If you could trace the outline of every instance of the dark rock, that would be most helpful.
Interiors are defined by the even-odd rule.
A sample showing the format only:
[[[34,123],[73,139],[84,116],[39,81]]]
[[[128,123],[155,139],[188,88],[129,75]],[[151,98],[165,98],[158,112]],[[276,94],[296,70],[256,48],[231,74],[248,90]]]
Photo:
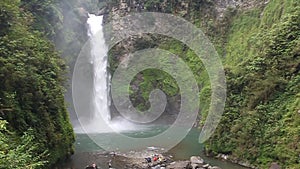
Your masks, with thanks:
[[[161,167],[166,167],[166,164],[162,163],[164,164],[161,164]]]
[[[201,166],[206,169],[210,167],[210,165],[208,164],[204,164],[206,165]]]
[[[189,162],[186,167],[186,169],[193,169],[193,168],[190,162]]]
[[[199,164],[197,164],[193,163],[192,165],[191,163],[192,169],[199,169],[200,165],[199,167]]]

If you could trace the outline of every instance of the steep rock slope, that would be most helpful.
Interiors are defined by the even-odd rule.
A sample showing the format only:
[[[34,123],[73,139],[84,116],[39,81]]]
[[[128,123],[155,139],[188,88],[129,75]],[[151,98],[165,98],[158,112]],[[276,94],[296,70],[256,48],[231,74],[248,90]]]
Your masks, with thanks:
[[[221,122],[216,131],[206,145],[208,152],[214,154],[223,153],[229,155],[233,161],[245,161],[253,166],[264,168],[268,167],[274,161],[287,168],[299,168],[299,135],[300,131],[299,124],[299,113],[300,105],[299,91],[300,87],[299,74],[300,65],[299,46],[299,24],[299,2],[295,0],[249,1],[236,1],[232,0],[222,1],[217,0],[213,1],[206,0],[198,1],[153,1],[131,1],[117,1],[111,6],[109,20],[127,15],[131,12],[149,11],[170,13],[183,17],[202,29],[214,44],[225,67],[227,82],[227,96],[226,107]],[[110,51],[110,59],[112,73],[121,60],[127,57],[129,52],[151,47],[157,47],[171,51],[181,56],[192,69],[201,90],[201,111],[202,119],[200,127],[208,111],[210,95],[210,86],[208,77],[203,66],[192,51],[183,44],[173,39],[155,35],[139,35],[122,42]],[[149,91],[158,86],[162,86],[167,95],[174,98],[174,102],[178,102],[178,89],[172,79],[150,71],[140,74],[132,83],[132,101],[141,109],[147,108]],[[153,80],[162,78],[170,80],[160,81]],[[116,25],[115,29],[122,29]]]

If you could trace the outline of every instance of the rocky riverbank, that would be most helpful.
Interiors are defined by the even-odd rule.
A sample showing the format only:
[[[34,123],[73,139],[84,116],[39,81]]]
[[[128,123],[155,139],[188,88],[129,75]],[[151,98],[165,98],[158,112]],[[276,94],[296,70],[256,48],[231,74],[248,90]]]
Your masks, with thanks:
[[[175,161],[172,156],[165,154],[156,153],[155,151],[146,151],[142,152],[131,152],[127,154],[117,153],[110,153],[102,154],[98,156],[100,161],[98,161],[94,162],[100,164],[96,164],[102,169],[103,168],[120,169],[120,168],[125,169],[197,169],[219,169],[221,168],[217,166],[213,166],[207,163],[199,156],[191,156],[190,159],[185,160],[181,161]],[[104,156],[105,160],[102,160]],[[99,162],[101,161],[101,165]]]
[[[124,168],[137,169],[197,169],[221,169],[220,167],[216,166],[212,166],[204,161],[201,157],[197,156],[191,156],[189,160],[179,161],[174,161],[170,155],[166,157],[161,154],[156,154],[159,156],[163,156],[164,159],[162,161],[156,160],[158,161],[153,161],[153,157],[151,162],[147,162],[144,157],[136,158],[120,157],[116,157],[120,159],[124,158],[127,163]]]
[[[98,169],[197,169],[222,169],[217,166],[213,166],[204,161],[200,156],[192,156],[188,159],[179,161],[178,160],[174,160],[172,156],[167,154],[161,153],[156,152],[158,151],[150,151],[146,150],[146,151],[137,152],[135,151],[129,152],[125,154],[124,153],[106,152],[82,153],[77,155],[77,157],[73,157],[72,162],[60,167],[55,169],[83,169],[90,165],[94,163],[98,166]],[[146,160],[146,158],[151,158],[151,162]],[[157,157],[156,159],[153,157]]]

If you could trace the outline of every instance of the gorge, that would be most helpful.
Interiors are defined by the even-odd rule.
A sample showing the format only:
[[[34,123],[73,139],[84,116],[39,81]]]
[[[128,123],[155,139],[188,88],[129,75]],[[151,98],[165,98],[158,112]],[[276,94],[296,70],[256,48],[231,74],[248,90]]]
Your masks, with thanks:
[[[273,166],[296,169],[300,167],[300,75],[300,4],[298,0],[202,0],[198,1],[184,0],[57,0],[40,1],[32,0],[1,0],[0,5],[0,141],[0,168],[60,168],[66,159],[73,159],[69,167],[82,168],[93,162],[99,163],[99,167],[106,168],[110,150],[125,156],[142,157],[147,155],[139,153],[152,148],[164,151],[166,156],[172,155],[175,160],[183,160],[195,155],[200,155],[205,161],[223,168],[237,168],[241,167],[213,158],[218,157],[254,168],[269,168]],[[120,64],[130,60],[136,52],[148,49],[158,49],[168,51],[183,60],[192,72],[199,89],[199,113],[190,132],[184,140],[165,153],[164,147],[171,146],[169,139],[162,139],[153,143],[128,141],[148,138],[164,133],[177,119],[181,104],[182,96],[177,82],[169,73],[152,69],[144,70],[134,76],[127,90],[133,107],[145,113],[151,106],[150,98],[152,90],[159,89],[165,93],[167,102],[165,110],[158,120],[148,125],[129,122],[122,118],[110,97],[110,80]],[[207,70],[202,62],[193,50],[180,41],[164,35],[145,33],[134,35],[122,40],[112,47],[106,41],[110,30],[103,30],[102,24],[112,23],[111,31],[120,32],[125,29],[127,24],[115,22],[122,17],[145,12],[166,13],[183,19],[202,30],[213,44],[223,65],[226,78],[227,94],[224,113],[213,135],[203,144],[198,144],[198,136],[210,111],[212,88]],[[161,59],[161,63],[173,65],[176,60]],[[133,145],[122,151],[117,147],[123,144]],[[132,23],[131,28],[139,28],[143,26]],[[155,58],[154,54],[148,54],[149,58]],[[174,30],[181,27],[174,24]],[[158,25],[167,25],[161,21]],[[120,134],[125,137],[118,140]]]

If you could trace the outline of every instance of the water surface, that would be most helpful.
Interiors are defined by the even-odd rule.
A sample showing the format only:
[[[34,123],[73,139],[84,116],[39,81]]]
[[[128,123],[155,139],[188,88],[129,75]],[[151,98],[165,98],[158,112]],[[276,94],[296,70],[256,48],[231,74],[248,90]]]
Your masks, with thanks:
[[[203,145],[198,142],[198,139],[200,131],[196,129],[192,129],[186,137],[181,142],[171,149],[166,152],[167,155],[172,155],[174,160],[186,160],[193,156],[200,156],[208,163],[214,166],[219,166],[223,169],[247,169],[244,167],[221,160],[210,157],[206,157],[204,153]],[[97,161],[104,169],[106,166],[106,161],[108,161],[110,157],[108,153],[107,155],[99,155],[105,153],[106,151],[94,142],[91,138],[87,134],[77,134],[76,145],[76,152],[73,158],[73,166],[78,167],[82,167],[92,162]],[[121,134],[125,135],[129,137],[140,138],[145,138],[154,136],[164,131],[169,127],[163,126],[155,126],[147,130],[122,132]],[[117,137],[117,133],[101,133],[92,135],[92,137],[102,141],[100,145],[102,144],[106,146],[111,145],[112,147],[117,147],[121,140],[116,141]],[[145,145],[141,143],[141,144],[134,144],[135,149],[130,149],[121,151],[116,148],[115,151],[119,153],[123,153],[127,155],[134,154],[133,152],[142,152],[146,151]],[[157,147],[158,151],[164,152],[164,145],[168,144],[168,140],[161,140],[160,142],[149,145],[149,147]],[[97,157],[101,156],[101,159],[97,159]],[[143,154],[141,153],[141,157]]]

